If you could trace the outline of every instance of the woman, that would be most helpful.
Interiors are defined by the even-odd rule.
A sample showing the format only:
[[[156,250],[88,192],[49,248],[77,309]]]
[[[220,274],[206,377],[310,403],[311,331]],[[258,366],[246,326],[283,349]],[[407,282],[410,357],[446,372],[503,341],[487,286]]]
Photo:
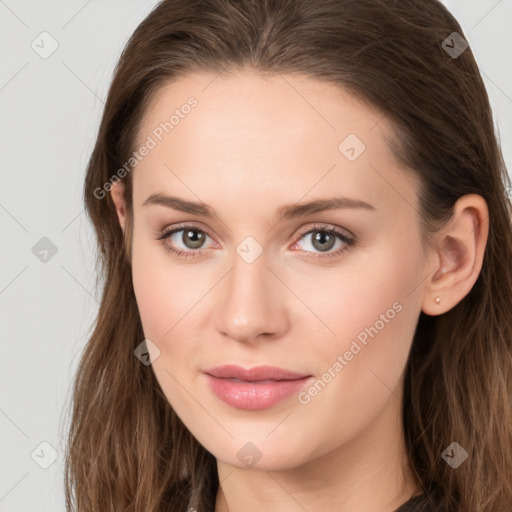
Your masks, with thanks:
[[[496,139],[488,98],[474,59],[460,26],[439,2],[431,0],[319,0],[211,0],[205,1],[163,0],[139,26],[127,44],[114,75],[85,182],[85,205],[96,231],[104,289],[98,317],[77,373],[66,469],[67,508],[79,511],[342,511],[506,511],[512,504],[512,355],[511,308],[512,300],[510,203],[504,190],[510,183]]]

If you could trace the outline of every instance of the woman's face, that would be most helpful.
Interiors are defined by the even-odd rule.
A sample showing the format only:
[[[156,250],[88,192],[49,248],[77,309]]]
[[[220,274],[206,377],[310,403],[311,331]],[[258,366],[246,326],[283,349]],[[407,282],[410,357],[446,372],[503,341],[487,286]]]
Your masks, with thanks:
[[[403,374],[424,294],[422,283],[429,273],[420,238],[416,181],[397,165],[383,137],[392,135],[385,118],[333,85],[289,75],[266,78],[247,70],[238,75],[189,75],[162,89],[150,106],[140,127],[137,162],[133,172],[133,283],[145,335],[154,344],[152,368],[168,400],[188,429],[215,457],[235,466],[275,469],[293,468],[348,444],[385,418],[390,432],[399,429]],[[330,209],[300,205],[345,198]],[[204,203],[209,211],[182,211],[177,205]],[[291,373],[269,372],[242,373],[260,366],[272,366]],[[216,373],[214,367],[237,364],[243,372]],[[158,237],[176,229],[161,241]],[[184,252],[181,256],[167,249]]]

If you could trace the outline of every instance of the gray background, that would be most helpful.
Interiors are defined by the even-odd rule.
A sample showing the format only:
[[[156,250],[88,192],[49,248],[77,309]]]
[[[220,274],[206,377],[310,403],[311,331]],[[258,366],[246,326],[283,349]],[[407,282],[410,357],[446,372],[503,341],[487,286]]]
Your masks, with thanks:
[[[157,2],[140,0],[108,1],[104,0],[56,1],[0,0],[0,136],[1,152],[0,223],[2,236],[0,258],[0,321],[2,339],[0,367],[0,512],[22,511],[64,511],[63,476],[63,457],[70,386],[80,355],[98,308],[94,263],[94,237],[83,211],[82,191],[85,166],[94,141],[105,97],[115,64],[127,39],[138,24]],[[461,24],[482,72],[489,93],[509,172],[512,168],[512,53],[512,0],[445,0],[446,4]],[[32,250],[46,236],[56,248],[56,254],[48,253],[45,263]],[[49,36],[38,36],[46,30],[58,44],[56,51],[45,60],[31,47],[33,43],[40,53],[52,49]],[[52,463],[53,449],[57,454],[56,461],[45,470],[42,466]]]

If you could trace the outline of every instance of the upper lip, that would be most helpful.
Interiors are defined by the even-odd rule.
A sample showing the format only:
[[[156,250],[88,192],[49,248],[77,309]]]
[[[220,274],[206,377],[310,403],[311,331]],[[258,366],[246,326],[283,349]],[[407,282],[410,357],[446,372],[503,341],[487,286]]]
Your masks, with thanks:
[[[203,372],[217,378],[235,378],[243,381],[278,380],[295,380],[307,377],[310,375],[301,374],[277,367],[264,365],[246,369],[240,366],[229,364],[230,365],[225,365],[214,367]]]

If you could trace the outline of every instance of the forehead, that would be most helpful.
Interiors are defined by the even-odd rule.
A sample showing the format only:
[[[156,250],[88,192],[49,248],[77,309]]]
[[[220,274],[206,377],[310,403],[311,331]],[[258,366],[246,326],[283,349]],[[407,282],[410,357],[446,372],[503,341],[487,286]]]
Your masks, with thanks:
[[[246,70],[225,74],[191,73],[166,84],[156,91],[140,123],[138,140],[160,123],[168,121],[172,114],[184,107],[191,97],[197,100],[198,108],[193,109],[194,113],[200,112],[200,123],[206,131],[215,130],[220,135],[245,127],[263,129],[271,136],[279,132],[282,137],[296,140],[298,134],[312,137],[315,131],[318,137],[337,138],[341,135],[340,130],[350,129],[364,136],[379,123],[381,129],[391,134],[391,129],[380,112],[359,100],[339,86],[302,75],[264,75],[252,70]],[[180,131],[178,122],[173,128],[174,134]],[[194,124],[194,118],[188,124]],[[194,125],[196,131],[200,126]]]
[[[251,70],[237,73],[218,75],[198,73],[183,76],[161,88],[151,102],[139,126],[137,148],[150,138],[154,147],[137,167],[138,171],[134,173],[134,186],[140,197],[165,190],[166,184],[179,186],[191,199],[195,199],[186,188],[187,183],[198,194],[208,196],[208,191],[222,190],[227,194],[239,194],[244,191],[251,195],[261,192],[258,200],[284,196],[297,200],[309,191],[322,194],[331,189],[347,192],[364,189],[367,195],[365,200],[377,202],[385,186],[395,188],[394,196],[401,188],[415,187],[410,172],[403,172],[386,144],[386,137],[393,138],[392,126],[379,111],[363,103],[339,86],[303,76],[289,75],[264,76]]]

